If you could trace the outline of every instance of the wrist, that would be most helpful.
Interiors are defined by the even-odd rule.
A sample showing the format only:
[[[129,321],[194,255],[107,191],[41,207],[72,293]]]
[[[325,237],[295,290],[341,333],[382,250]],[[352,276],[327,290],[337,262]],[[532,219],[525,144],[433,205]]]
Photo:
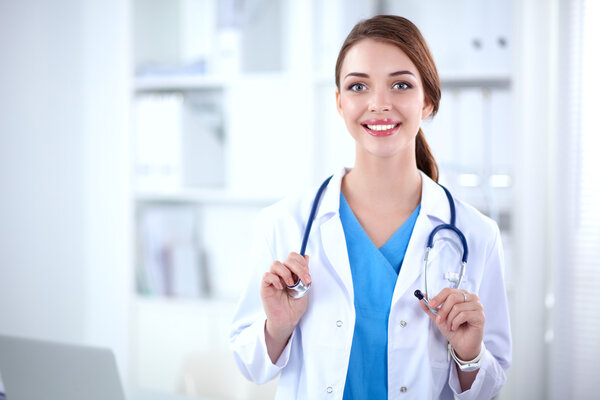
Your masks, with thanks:
[[[457,365],[461,371],[474,371],[480,368],[482,358],[485,353],[485,347],[482,341],[480,348],[479,354],[474,357],[475,358],[469,359],[464,359],[459,357],[454,350],[450,343],[448,343],[448,347],[449,357],[451,356],[454,361]]]
[[[272,340],[282,343],[286,343],[291,335],[294,329],[295,329],[295,325],[285,326],[281,326],[273,323],[268,318],[265,323],[265,334]]]
[[[481,345],[471,351],[466,352],[461,350],[461,351],[457,350],[456,348],[452,347],[454,353],[459,360],[463,360],[468,361],[476,359],[482,352],[483,348],[483,343],[482,341]]]

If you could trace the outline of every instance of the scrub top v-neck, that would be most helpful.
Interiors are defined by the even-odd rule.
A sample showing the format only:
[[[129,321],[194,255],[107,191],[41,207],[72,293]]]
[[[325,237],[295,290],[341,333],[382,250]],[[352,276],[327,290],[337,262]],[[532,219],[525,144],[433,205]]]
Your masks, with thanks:
[[[393,292],[415,223],[420,211],[420,204],[400,228],[393,234],[383,246],[378,249],[368,236],[350,208],[342,192],[340,198],[340,216],[346,240],[354,290],[354,303],[356,314],[356,319],[343,400],[360,399],[387,399],[387,364],[388,322]]]

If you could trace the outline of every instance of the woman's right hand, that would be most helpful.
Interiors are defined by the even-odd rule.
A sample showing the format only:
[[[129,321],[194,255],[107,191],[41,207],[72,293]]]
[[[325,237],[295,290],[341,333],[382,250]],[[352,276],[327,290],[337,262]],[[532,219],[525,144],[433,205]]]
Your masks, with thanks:
[[[265,326],[265,335],[270,358],[275,363],[300,319],[306,311],[308,303],[308,295],[295,299],[288,295],[287,286],[292,286],[298,277],[307,285],[311,283],[308,265],[309,257],[292,252],[283,263],[276,261],[272,263],[270,270],[263,275],[260,293],[267,318]]]

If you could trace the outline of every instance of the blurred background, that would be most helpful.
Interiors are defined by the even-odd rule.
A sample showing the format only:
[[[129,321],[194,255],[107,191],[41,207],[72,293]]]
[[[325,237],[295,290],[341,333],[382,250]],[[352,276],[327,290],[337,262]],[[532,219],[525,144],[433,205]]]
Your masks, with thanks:
[[[499,222],[506,254],[506,278],[513,330],[513,363],[500,399],[545,399],[590,398],[596,393],[595,364],[599,358],[600,224],[599,133],[595,112],[599,104],[600,2],[592,0],[322,0],[25,0],[0,2],[0,333],[109,347],[115,351],[123,381],[129,386],[157,393],[221,399],[262,399],[271,396],[273,384],[258,388],[245,382],[235,368],[228,347],[228,330],[235,304],[248,274],[245,262],[256,212],[284,196],[314,186],[343,165],[353,166],[354,145],[335,109],[334,66],[340,44],[358,20],[381,13],[401,14],[416,23],[430,45],[442,78],[443,96],[439,114],[422,127],[440,166],[442,184]]]

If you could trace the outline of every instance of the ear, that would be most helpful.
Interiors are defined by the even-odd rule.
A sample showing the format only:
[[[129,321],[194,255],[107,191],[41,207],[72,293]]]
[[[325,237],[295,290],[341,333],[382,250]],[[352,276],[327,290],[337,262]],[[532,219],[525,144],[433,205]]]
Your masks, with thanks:
[[[337,110],[339,115],[343,117],[343,112],[341,104],[341,97],[340,93],[338,89],[337,88],[335,92],[336,100],[336,104]]]
[[[426,97],[425,102],[422,111],[422,120],[423,120],[430,116],[432,112],[434,107],[432,102],[427,98]]]

